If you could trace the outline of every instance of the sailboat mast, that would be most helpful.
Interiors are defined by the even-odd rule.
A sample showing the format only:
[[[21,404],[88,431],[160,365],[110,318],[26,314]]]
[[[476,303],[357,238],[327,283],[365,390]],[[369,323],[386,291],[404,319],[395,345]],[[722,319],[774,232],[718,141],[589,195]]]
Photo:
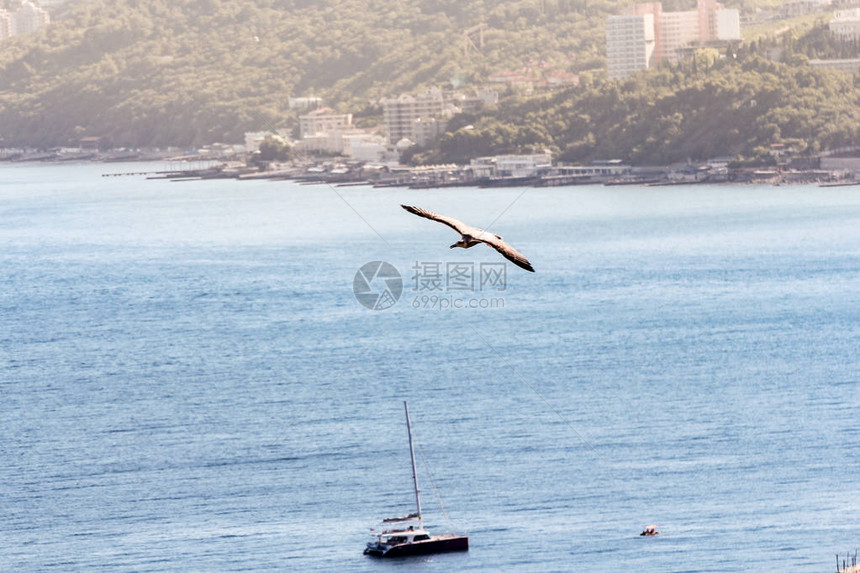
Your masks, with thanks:
[[[423,529],[421,506],[415,458],[411,425],[407,401],[404,401],[404,405],[407,425],[410,452],[412,468],[413,479],[416,501],[419,529]]]

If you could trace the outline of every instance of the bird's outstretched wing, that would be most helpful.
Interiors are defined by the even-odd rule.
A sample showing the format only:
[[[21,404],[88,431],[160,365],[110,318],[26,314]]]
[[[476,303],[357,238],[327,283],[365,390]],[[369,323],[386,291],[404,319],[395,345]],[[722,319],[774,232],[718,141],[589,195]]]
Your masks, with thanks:
[[[536,272],[525,256],[520,253],[497,235],[493,235],[485,232],[477,239],[493,248],[510,261],[516,265],[530,272]]]
[[[402,208],[409,212],[419,216],[440,222],[450,227],[462,235],[474,230],[474,228],[457,219],[432,212],[418,207],[406,205],[401,205]]]
[[[498,235],[468,225],[457,219],[432,212],[415,206],[401,205],[402,209],[419,216],[440,222],[450,227],[462,235],[467,235],[474,240],[485,243],[493,248],[510,261],[516,265],[531,272],[535,272],[531,264],[526,258],[507,243]]]

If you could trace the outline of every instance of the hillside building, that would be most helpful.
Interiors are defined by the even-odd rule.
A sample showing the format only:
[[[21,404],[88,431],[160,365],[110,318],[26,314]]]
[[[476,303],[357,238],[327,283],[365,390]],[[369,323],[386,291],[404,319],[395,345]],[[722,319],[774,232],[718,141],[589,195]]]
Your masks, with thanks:
[[[480,89],[469,95],[453,91],[446,91],[433,87],[417,95],[403,94],[397,97],[382,99],[384,125],[389,145],[404,149],[417,145],[424,147],[434,143],[446,132],[450,118],[459,113],[474,113],[484,107],[497,104],[499,100],[499,92],[491,87]]]
[[[299,117],[300,136],[303,138],[337,131],[341,131],[352,128],[352,114],[336,114],[331,108],[321,108]]]
[[[385,138],[361,129],[354,128],[336,129],[328,132],[311,135],[304,137],[295,143],[294,150],[300,154],[338,155],[355,160],[374,163],[388,160],[389,150]]]
[[[783,2],[780,6],[780,13],[783,17],[788,18],[806,15],[820,12],[828,10],[831,5],[831,0],[790,0]]]
[[[342,154],[354,160],[373,163],[386,161],[388,152],[385,140],[381,136],[365,133],[356,133],[343,136],[343,147]]]
[[[691,46],[740,40],[740,17],[737,9],[725,9],[715,0],[698,0],[697,9],[692,11],[664,12],[660,2],[634,4],[628,14],[608,17],[606,27],[607,54],[609,77],[613,79],[624,78],[637,71],[648,68],[662,61],[677,62]]]
[[[304,110],[317,109],[321,107],[323,103],[322,97],[290,97],[288,101],[289,109],[292,110]]]
[[[439,88],[432,88],[422,94],[416,95],[402,95],[396,98],[383,99],[382,103],[385,127],[388,134],[389,143],[395,145],[400,141],[404,139],[417,143],[419,139],[426,143],[429,137],[443,133],[449,118],[460,109],[455,106],[453,101],[447,98]]]
[[[476,177],[513,177],[518,178],[535,176],[551,167],[551,154],[547,152],[524,155],[503,155],[477,158],[470,161],[470,168]]]
[[[608,67],[608,72],[610,79],[620,79],[628,76],[638,71],[647,69],[653,65],[653,61],[655,49],[655,37],[654,16],[651,14],[614,15],[607,19],[606,32]]]
[[[28,1],[21,3],[17,10],[11,11],[0,8],[0,41],[6,40],[15,36],[33,33],[45,28],[50,22],[50,17],[47,11]]]
[[[716,37],[712,39],[721,42],[731,42],[741,40],[740,19],[740,15],[739,10],[722,8],[716,12],[717,24]]]
[[[447,128],[447,119],[440,117],[419,117],[413,121],[411,128],[411,137],[408,138],[417,145],[423,147],[430,145],[440,138]]]
[[[4,9],[0,9],[0,42],[4,41],[12,37],[12,17],[10,13]]]
[[[860,38],[860,8],[852,8],[835,11],[834,19],[829,22],[829,31],[843,39],[855,39]]]
[[[12,14],[12,29],[13,35],[20,35],[34,33],[47,26],[50,22],[48,11],[36,6],[31,2],[28,1],[23,3],[19,9]]]

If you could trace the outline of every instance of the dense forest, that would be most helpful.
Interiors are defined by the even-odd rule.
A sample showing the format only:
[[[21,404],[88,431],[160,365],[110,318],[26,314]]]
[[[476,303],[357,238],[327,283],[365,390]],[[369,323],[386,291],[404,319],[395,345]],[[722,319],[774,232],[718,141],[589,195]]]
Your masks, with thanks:
[[[751,159],[767,157],[770,145],[778,142],[804,154],[860,144],[860,93],[852,76],[829,70],[813,70],[801,59],[800,65],[774,62],[755,54],[740,55],[736,58],[719,58],[706,52],[683,64],[642,73],[621,82],[603,82],[558,93],[508,101],[498,109],[476,116],[461,116],[442,139],[438,149],[418,151],[413,160],[417,162],[461,161],[476,156],[550,148],[560,160],[579,163],[597,159],[619,158],[636,165],[648,164],[659,165],[681,161],[740,155]]]
[[[603,25],[607,14],[620,12],[627,3],[604,0],[485,0],[466,3],[452,0],[256,0],[239,3],[216,0],[84,0],[68,7],[44,34],[6,42],[0,55],[0,145],[60,145],[95,135],[116,146],[178,146],[241,141],[244,131],[288,126],[295,116],[288,111],[288,96],[320,95],[330,104],[372,123],[379,115],[377,99],[434,85],[477,85],[495,71],[525,67],[580,72],[580,86],[526,96],[511,92],[494,108],[455,117],[437,148],[414,150],[412,162],[463,162],[474,156],[549,148],[562,161],[583,162],[598,158],[620,158],[636,164],[660,164],[725,155],[765,156],[769,145],[780,142],[808,152],[860,143],[860,94],[852,76],[809,67],[808,59],[858,57],[858,43],[838,41],[823,25],[725,50],[703,49],[688,61],[659,67],[618,82],[605,79]],[[467,51],[465,32],[483,23],[483,46],[475,34]]]
[[[355,111],[372,100],[432,85],[450,85],[451,80],[468,83],[498,70],[521,67],[531,60],[545,63],[545,67],[573,71],[603,67],[603,19],[627,3],[623,0],[255,0],[84,0],[67,6],[41,35],[16,38],[3,44],[0,63],[0,144],[48,145],[74,141],[83,136],[102,136],[115,145],[152,146],[204,144],[216,141],[242,141],[243,131],[285,125],[288,96],[320,95],[330,104]],[[467,54],[465,31],[484,23],[483,46],[476,32]]]

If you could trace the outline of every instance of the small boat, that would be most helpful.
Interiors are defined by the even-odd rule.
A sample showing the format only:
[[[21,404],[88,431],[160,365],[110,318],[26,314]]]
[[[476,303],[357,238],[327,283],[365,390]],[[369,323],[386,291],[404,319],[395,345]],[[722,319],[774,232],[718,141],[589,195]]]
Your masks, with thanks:
[[[405,414],[409,440],[413,479],[417,511],[406,516],[383,519],[383,527],[392,527],[375,535],[375,540],[367,543],[364,554],[379,557],[398,557],[456,551],[468,551],[469,537],[453,533],[438,535],[431,535],[423,526],[420,497],[415,459],[411,426],[409,415],[408,404],[404,401]]]

